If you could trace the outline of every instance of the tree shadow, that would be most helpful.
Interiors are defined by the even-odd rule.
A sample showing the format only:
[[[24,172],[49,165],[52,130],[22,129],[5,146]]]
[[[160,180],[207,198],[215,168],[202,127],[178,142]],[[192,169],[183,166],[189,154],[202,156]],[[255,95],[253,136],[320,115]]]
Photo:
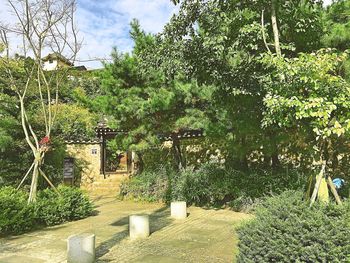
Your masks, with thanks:
[[[122,231],[117,233],[111,238],[101,243],[96,249],[96,260],[102,257],[109,252],[111,248],[112,248],[125,239],[129,238],[129,216],[125,216],[116,221],[110,224],[113,226],[124,227],[126,228]],[[171,224],[174,220],[170,216],[170,211],[169,207],[163,207],[156,210],[151,213],[133,213],[129,215],[136,214],[148,214],[150,222],[150,235]],[[109,262],[109,260],[101,260],[98,262]]]

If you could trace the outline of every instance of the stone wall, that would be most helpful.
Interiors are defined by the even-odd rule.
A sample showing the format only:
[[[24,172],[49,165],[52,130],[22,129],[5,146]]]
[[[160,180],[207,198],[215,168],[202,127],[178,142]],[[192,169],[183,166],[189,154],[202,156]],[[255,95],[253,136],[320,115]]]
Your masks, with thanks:
[[[93,182],[98,180],[100,176],[100,155],[101,147],[99,143],[88,143],[84,144],[67,144],[67,156],[75,158],[75,166],[82,168],[80,183],[81,188],[88,191],[92,190]]]

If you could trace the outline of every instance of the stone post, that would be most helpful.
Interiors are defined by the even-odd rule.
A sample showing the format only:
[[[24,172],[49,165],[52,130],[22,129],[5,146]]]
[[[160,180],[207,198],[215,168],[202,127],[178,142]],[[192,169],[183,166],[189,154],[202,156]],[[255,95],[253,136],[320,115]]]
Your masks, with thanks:
[[[82,233],[84,234],[74,235],[68,237],[67,244],[67,263],[91,263],[95,262],[95,235],[90,233]]]
[[[129,234],[131,239],[145,238],[149,236],[150,235],[149,216],[147,215],[131,215],[129,218]]]
[[[171,202],[171,217],[177,219],[185,219],[187,216],[187,209],[186,202],[182,201],[178,201],[176,202]]]

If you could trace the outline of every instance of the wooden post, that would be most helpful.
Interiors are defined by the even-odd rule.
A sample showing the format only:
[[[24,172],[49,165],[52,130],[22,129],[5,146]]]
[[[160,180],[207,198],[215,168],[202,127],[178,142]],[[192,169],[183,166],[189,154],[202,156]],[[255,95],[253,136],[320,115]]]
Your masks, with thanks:
[[[100,174],[104,174],[103,175],[105,179],[105,170],[106,154],[106,141],[104,136],[102,134],[101,139],[102,139],[100,153]]]
[[[320,172],[316,178],[316,181],[312,196],[311,195],[311,200],[310,207],[312,206],[316,199],[319,189],[324,173],[325,172],[326,162],[324,161],[322,165],[321,171]]]
[[[335,198],[338,205],[342,205],[342,202],[338,194],[336,189],[330,176],[327,176],[327,182],[330,187],[331,191]]]

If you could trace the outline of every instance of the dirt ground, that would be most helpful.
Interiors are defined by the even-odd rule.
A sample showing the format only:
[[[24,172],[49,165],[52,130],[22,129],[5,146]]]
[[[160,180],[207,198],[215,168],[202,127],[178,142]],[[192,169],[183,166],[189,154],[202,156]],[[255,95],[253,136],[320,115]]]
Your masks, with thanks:
[[[193,207],[188,208],[188,217],[184,220],[175,220],[170,217],[170,209],[162,204],[155,204],[118,201],[112,198],[95,200],[97,215],[85,219],[35,231],[18,236],[14,236],[0,239],[0,263],[6,263],[14,262],[19,263],[49,262],[51,263],[66,262],[66,253],[67,239],[70,235],[89,232],[96,234],[96,262],[132,262],[153,263],[160,262],[164,263],[181,262],[234,262],[237,240],[234,229],[242,220],[249,219],[249,215],[234,212],[227,210],[216,210]],[[131,214],[144,213],[150,215],[151,235],[146,239],[133,241],[128,238],[128,219]]]

